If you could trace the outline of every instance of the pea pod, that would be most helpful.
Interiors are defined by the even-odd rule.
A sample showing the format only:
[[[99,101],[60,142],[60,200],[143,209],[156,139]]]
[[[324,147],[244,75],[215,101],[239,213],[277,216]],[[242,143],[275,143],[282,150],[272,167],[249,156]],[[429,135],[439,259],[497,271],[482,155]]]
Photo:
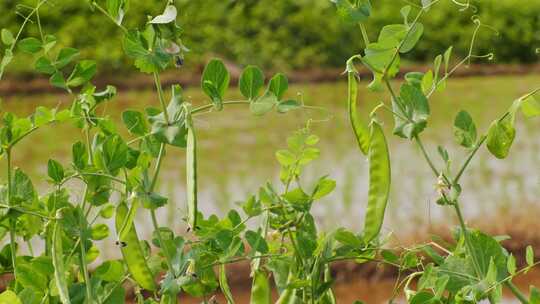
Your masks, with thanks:
[[[51,250],[52,252],[52,260],[54,268],[54,277],[60,299],[63,304],[70,304],[70,301],[67,281],[65,275],[65,268],[63,256],[62,237],[62,225],[60,221],[56,221],[54,225],[53,232],[53,241]]]
[[[363,154],[367,156],[370,142],[370,136],[367,124],[362,121],[358,115],[357,110],[358,84],[354,70],[353,71],[348,72],[348,111],[353,131],[360,149]]]
[[[277,304],[292,304],[301,303],[301,302],[296,295],[295,289],[291,287],[290,286],[294,279],[294,275],[290,272],[287,281],[287,287],[280,295],[276,303]]]
[[[271,304],[271,297],[270,286],[268,278],[265,272],[260,270],[256,270],[253,277],[253,287],[252,285],[250,304]]]
[[[121,229],[117,232],[119,236],[119,239],[124,239],[131,229],[131,227],[135,218],[135,216],[139,206],[139,199],[135,198],[132,202],[131,206],[124,221],[121,226]]]
[[[186,184],[187,192],[188,214],[188,222],[192,229],[196,229],[197,213],[197,154],[196,156],[197,149],[197,145],[194,127],[192,121],[191,114],[188,114],[186,119],[187,133],[186,167]]]
[[[229,286],[226,274],[226,269],[225,264],[220,265],[219,276],[219,281],[220,287],[224,296],[225,297],[228,304],[233,304],[235,303]]]
[[[370,127],[370,141],[368,157],[369,161],[369,182],[368,203],[365,220],[364,236],[367,243],[377,237],[381,229],[384,218],[385,211],[389,195],[391,179],[390,159],[387,144],[383,130],[380,124],[373,120]]]
[[[142,288],[153,291],[156,290],[156,286],[153,275],[146,261],[137,234],[134,224],[132,223],[124,237],[119,239],[122,242],[121,247],[121,251],[130,273],[133,278]],[[116,228],[118,232],[126,220],[129,211],[125,202],[121,202],[116,209]]]

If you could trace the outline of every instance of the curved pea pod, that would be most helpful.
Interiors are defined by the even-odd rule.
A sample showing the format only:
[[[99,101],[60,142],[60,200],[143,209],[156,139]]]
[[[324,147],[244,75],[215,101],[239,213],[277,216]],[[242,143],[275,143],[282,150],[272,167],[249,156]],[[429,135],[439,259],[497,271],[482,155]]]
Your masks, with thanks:
[[[264,271],[258,270],[254,273],[253,279],[253,283],[251,293],[250,304],[271,304],[271,295],[270,286],[269,282],[268,277]]]
[[[140,244],[134,224],[132,223],[124,237],[119,239],[121,243],[121,251],[129,271],[133,278],[142,288],[153,291],[157,288],[151,271],[144,256],[143,250]],[[115,223],[117,231],[120,230],[125,222],[129,212],[128,208],[125,202],[121,202],[116,209],[116,216]]]
[[[276,303],[277,304],[297,304],[301,303],[300,299],[298,298],[296,294],[295,289],[288,286],[280,295]],[[287,281],[287,285],[288,285],[293,281],[294,277],[290,272]]]
[[[177,297],[169,294],[163,294],[160,300],[160,304],[176,304],[177,302]]]
[[[190,115],[189,113],[186,120],[187,128],[186,169],[186,183],[187,193],[188,215],[188,222],[192,229],[196,229],[197,212],[198,208],[197,204],[197,144],[194,126]]]
[[[228,304],[233,304],[235,303],[228,283],[225,264],[220,265],[219,274],[219,281],[220,287],[225,298]]]
[[[67,280],[66,281],[62,244],[62,225],[60,221],[56,221],[54,225],[53,232],[53,239],[51,251],[52,251],[52,260],[54,268],[54,277],[60,299],[63,304],[71,304],[69,296]]]
[[[390,191],[391,177],[390,161],[388,148],[385,136],[381,126],[377,121],[372,121],[370,128],[370,141],[368,157],[369,161],[369,183],[368,202],[365,220],[364,236],[367,243],[377,237],[381,229],[383,223],[385,211]]]
[[[366,123],[362,121],[358,115],[357,110],[358,84],[354,70],[350,72],[348,72],[348,110],[349,116],[354,134],[360,149],[363,154],[367,156],[369,148],[370,136],[369,131]]]

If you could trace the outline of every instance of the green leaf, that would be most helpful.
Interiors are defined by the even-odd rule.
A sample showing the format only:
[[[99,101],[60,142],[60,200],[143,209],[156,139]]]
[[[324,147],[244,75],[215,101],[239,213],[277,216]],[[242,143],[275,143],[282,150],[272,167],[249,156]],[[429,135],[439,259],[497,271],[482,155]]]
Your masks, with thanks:
[[[1,31],[0,38],[1,36],[1,41],[7,46],[11,46],[14,42],[15,44],[15,39],[12,33],[7,29],[3,28]]]
[[[103,206],[99,213],[100,216],[105,219],[111,219],[114,214],[114,205],[110,204],[106,204],[108,205]]]
[[[48,176],[56,183],[61,183],[64,178],[64,170],[62,165],[58,162],[54,160],[50,159],[48,162],[48,168],[47,173],[48,171]]]
[[[121,261],[117,260],[111,260],[103,263],[94,270],[93,275],[102,280],[109,282],[121,282],[125,274],[123,265]]]
[[[277,97],[271,92],[267,92],[267,93],[260,97],[250,103],[250,110],[254,115],[261,116],[269,112],[277,105],[278,101]]]
[[[432,70],[429,70],[428,72],[423,75],[421,85],[422,91],[426,94],[431,90],[434,84],[434,75]]]
[[[126,0],[107,0],[106,4],[107,10],[107,11],[113,18],[115,22],[119,25],[121,24],[127,8],[128,1]]]
[[[469,148],[473,147],[475,145],[477,138],[477,134],[476,127],[474,123],[472,118],[468,112],[464,111],[460,111],[457,115],[454,122],[454,137],[457,143],[464,147]]]
[[[67,89],[67,86],[66,81],[62,72],[60,71],[56,71],[50,78],[49,80],[52,85],[59,88],[66,89]]]
[[[288,150],[278,150],[276,153],[276,158],[281,165],[287,167],[295,163],[297,159],[296,160],[296,155]]]
[[[114,175],[120,169],[124,167],[127,162],[128,150],[128,146],[119,135],[114,135],[107,138],[103,143],[101,147],[99,147],[95,154],[95,157],[98,157],[96,164],[102,166],[102,169],[106,170]],[[100,164],[99,160],[101,160],[101,164]]]
[[[95,62],[90,60],[83,60],[76,65],[75,68],[70,76],[67,81],[67,86],[74,87],[80,86],[86,83],[91,80],[96,73],[97,69],[97,66]]]
[[[20,50],[27,53],[34,54],[38,52],[42,49],[42,45],[41,41],[33,37],[29,37],[19,41],[17,45]]]
[[[398,56],[393,60],[395,52],[395,49],[398,43],[398,41],[392,38],[390,38],[385,40],[374,43],[369,44],[365,50],[365,56],[360,59],[374,74],[382,74],[386,69],[388,76],[392,77],[396,75],[399,70],[400,61]],[[390,67],[390,62],[392,64]]]
[[[88,157],[86,145],[80,141],[73,144],[72,149],[72,154],[73,164],[75,168],[79,170],[83,170],[86,166],[87,161]]]
[[[279,73],[275,75],[274,75],[270,81],[268,86],[268,90],[273,93],[279,99],[277,100],[282,100],[283,97],[288,88],[288,79],[285,74]]]
[[[259,233],[249,230],[245,232],[245,237],[247,241],[251,247],[253,251],[263,254],[269,253],[268,252],[269,248],[265,239],[263,239]]]
[[[133,110],[127,110],[122,113],[122,120],[127,128],[129,133],[139,136],[144,136],[148,131],[148,126],[146,120],[144,116],[141,112]]]
[[[529,303],[532,304],[540,304],[540,290],[537,288],[533,286],[530,286],[530,290]]]
[[[511,275],[515,275],[516,273],[517,268],[516,265],[516,261],[515,257],[511,254],[510,254],[507,259],[507,270]]]
[[[290,111],[298,109],[302,107],[302,105],[299,101],[290,99],[289,100],[285,100],[279,101],[279,103],[277,105],[277,112],[280,113],[286,113]]]
[[[33,122],[35,127],[40,127],[55,120],[55,113],[46,107],[40,106],[38,107],[37,107],[34,114],[33,115]]]
[[[48,74],[50,75],[55,73],[56,69],[55,67],[49,59],[43,56],[43,57],[38,58],[35,63],[34,67],[36,71],[41,73]]]
[[[79,55],[80,53],[78,49],[72,48],[62,48],[58,54],[55,62],[54,65],[57,69],[61,69],[63,68],[73,61],[73,59]]]
[[[264,84],[264,76],[262,70],[255,66],[249,66],[244,69],[241,75],[239,81],[239,88],[243,96],[251,100],[255,99],[258,95],[260,90]]]
[[[371,5],[369,0],[365,0],[355,1],[354,4],[347,0],[331,0],[331,2],[334,2],[336,6],[338,14],[342,20],[348,23],[354,23],[363,22],[367,20],[371,13]]]
[[[0,303],[3,304],[23,304],[17,295],[17,294],[10,290],[6,290],[0,294]]]
[[[13,58],[13,54],[11,50],[10,49],[6,49],[4,55],[4,56],[0,62],[0,75],[2,75],[4,71],[7,66],[11,62]]]
[[[523,100],[521,104],[521,109],[526,118],[530,118],[538,116],[540,116],[540,100],[533,95],[531,95]]]
[[[362,247],[363,243],[361,239],[360,239],[355,235],[351,232],[344,229],[345,228],[339,228],[335,233],[334,238],[339,242],[345,245],[346,245],[350,246],[354,248],[358,248]]]
[[[412,297],[409,302],[411,304],[423,304],[430,303],[434,296],[432,293],[426,291],[423,291],[419,292]]]
[[[413,27],[408,30],[410,31],[408,35],[405,39],[400,49],[400,53],[407,53],[411,51],[416,45],[422,36],[424,31],[424,25],[420,23],[416,23]]]
[[[229,85],[230,77],[229,73],[224,64],[221,60],[217,59],[212,59],[207,65],[203,71],[202,80],[202,88],[206,95],[210,97],[215,107],[220,111],[222,107],[222,101],[225,93]]]
[[[149,23],[154,24],[165,24],[170,23],[176,20],[177,14],[177,10],[175,6],[173,5],[167,5],[163,13],[153,18]]]
[[[17,168],[14,173],[12,184],[13,186],[11,199],[12,203],[25,203],[29,204],[33,203],[36,198],[37,198],[37,194],[31,181],[29,177],[21,170]]]
[[[97,224],[91,227],[91,239],[97,241],[102,240],[108,237],[109,235],[109,227],[105,224],[100,224],[102,223],[98,224]]]
[[[487,141],[487,147],[490,152],[496,157],[500,159],[504,159],[508,156],[510,149],[514,141],[516,133],[513,122],[509,114],[502,119],[494,121],[491,125],[488,132]]]
[[[534,265],[534,253],[533,249],[531,245],[528,245],[526,249],[526,261],[528,266],[531,267]]]
[[[408,117],[408,121],[405,120],[398,116],[394,116],[395,122],[394,134],[395,134],[401,137],[411,139],[422,132],[426,128],[428,119],[430,112],[429,104],[427,99],[420,89],[410,84],[402,84],[400,91],[400,96],[397,100],[393,100],[393,107],[394,111],[404,117]]]
[[[336,182],[333,180],[324,177],[319,180],[319,181],[312,195],[313,200],[317,200],[329,194],[334,190],[336,186]]]

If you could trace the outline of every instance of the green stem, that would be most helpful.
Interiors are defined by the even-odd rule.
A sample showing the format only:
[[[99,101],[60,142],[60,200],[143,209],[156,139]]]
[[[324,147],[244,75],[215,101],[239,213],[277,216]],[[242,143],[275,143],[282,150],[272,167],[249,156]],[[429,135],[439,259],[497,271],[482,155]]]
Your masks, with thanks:
[[[516,297],[522,304],[529,304],[529,302],[525,296],[519,289],[518,287],[514,285],[511,281],[507,281],[503,284],[505,284],[505,286],[509,288],[509,289]]]
[[[362,36],[364,41],[365,46],[367,47],[370,43],[369,37],[367,33],[366,29],[363,23],[359,23],[359,28],[360,26]]]
[[[93,299],[91,286],[89,274],[86,262],[86,257],[85,240],[83,236],[83,230],[87,228],[83,226],[84,219],[85,220],[83,211],[85,203],[87,199],[88,191],[88,187],[86,184],[81,204],[82,207],[80,211],[80,233],[79,238],[81,239],[80,246],[80,254],[81,252],[80,261],[81,267],[83,275],[85,282],[87,303],[93,303]]]
[[[14,219],[10,217],[9,221],[10,229],[10,244],[11,256],[13,271],[15,282],[17,282],[15,271],[16,267],[16,234],[15,236],[16,223]],[[7,185],[7,197],[8,207],[12,207],[11,201],[12,175],[12,169],[11,148],[6,149],[7,161],[7,176],[8,180]]]
[[[152,221],[153,226],[157,233],[157,237],[162,251],[164,253],[166,262],[169,268],[169,270],[173,275],[173,277],[176,277],[172,264],[172,260],[167,249],[164,246],[165,244],[162,238],[157,221],[157,220],[154,208],[150,210]]]
[[[119,27],[126,33],[129,31],[125,28],[125,27],[118,23],[114,17],[113,17],[103,8],[95,1],[93,1],[92,5],[99,11],[107,17],[115,24]]]
[[[167,110],[167,106],[165,101],[162,87],[160,79],[159,73],[155,72],[154,74],[153,72],[154,80],[155,84],[158,95],[159,101],[163,111],[166,124],[169,125],[170,121],[169,120],[169,116]]]
[[[193,109],[191,112],[192,116],[194,114],[208,110],[214,107],[214,105],[212,104],[207,104]],[[222,103],[224,104],[222,105],[233,105],[250,104],[250,102],[248,101],[226,101]]]
[[[481,140],[478,142],[474,149],[473,149],[464,163],[461,167],[458,173],[454,179],[453,181],[453,185],[457,184],[462,176],[464,172],[479,149],[483,144],[487,138],[487,136],[482,136]]]

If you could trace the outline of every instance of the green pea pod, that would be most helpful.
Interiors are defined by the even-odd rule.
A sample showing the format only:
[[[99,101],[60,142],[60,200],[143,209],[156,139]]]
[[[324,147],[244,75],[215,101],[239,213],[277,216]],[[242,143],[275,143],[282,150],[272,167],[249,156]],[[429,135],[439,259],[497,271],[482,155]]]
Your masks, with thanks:
[[[187,139],[186,162],[186,184],[187,192],[188,214],[188,220],[190,225],[192,229],[196,229],[197,211],[197,157],[196,153],[197,151],[197,145],[195,132],[192,120],[189,113],[186,120],[187,128]]]
[[[130,273],[133,278],[142,288],[153,291],[156,290],[156,286],[153,275],[144,256],[143,250],[140,244],[134,224],[132,223],[124,238],[118,239],[122,242],[121,247],[121,251]],[[120,230],[128,215],[129,211],[125,202],[121,202],[116,209],[116,227],[117,231]]]
[[[228,304],[233,304],[235,303],[228,283],[226,272],[225,264],[220,265],[219,276],[219,282],[222,292],[225,297]]]
[[[71,304],[68,290],[68,286],[65,274],[65,268],[63,256],[62,237],[62,225],[60,221],[56,221],[54,225],[53,232],[52,256],[52,260],[54,268],[54,277],[60,299],[63,304]]]
[[[250,304],[271,304],[271,295],[270,286],[269,282],[268,277],[264,271],[258,270],[254,272],[253,281],[253,287],[252,285]]]
[[[363,122],[359,117],[357,111],[358,84],[354,70],[348,73],[348,108],[349,116],[352,126],[352,128],[361,151],[364,155],[368,154],[370,139],[369,131],[366,123]]]
[[[326,291],[321,300],[321,304],[336,304],[336,300],[335,295],[332,289],[331,288]],[[325,282],[328,282],[332,280],[331,272],[330,267],[327,263],[324,267],[324,276]]]
[[[130,231],[134,220],[136,215],[136,213],[140,204],[139,199],[135,198],[132,202],[131,207],[130,207],[127,215],[123,223],[122,224],[121,228],[118,232],[119,238],[121,240],[125,238]]]
[[[369,182],[368,203],[365,220],[364,236],[367,243],[377,237],[381,229],[384,218],[385,211],[389,195],[391,179],[391,174],[389,153],[387,144],[383,130],[380,124],[373,120],[371,124],[369,154],[368,152],[369,166]]]
[[[295,289],[290,287],[290,285],[294,279],[293,273],[289,273],[289,275],[287,281],[287,287],[280,295],[276,303],[274,304],[294,304],[301,303],[301,302],[296,295],[295,290]]]

